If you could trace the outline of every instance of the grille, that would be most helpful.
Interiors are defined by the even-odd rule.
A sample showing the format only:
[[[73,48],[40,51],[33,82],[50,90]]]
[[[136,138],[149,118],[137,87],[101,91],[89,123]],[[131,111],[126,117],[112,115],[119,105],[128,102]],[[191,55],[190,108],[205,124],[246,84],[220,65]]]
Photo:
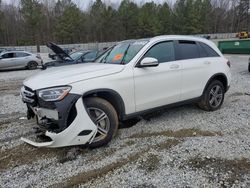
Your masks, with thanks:
[[[31,89],[25,86],[24,85],[21,89],[21,93],[23,102],[27,103],[34,104],[36,103],[36,99],[35,92]]]

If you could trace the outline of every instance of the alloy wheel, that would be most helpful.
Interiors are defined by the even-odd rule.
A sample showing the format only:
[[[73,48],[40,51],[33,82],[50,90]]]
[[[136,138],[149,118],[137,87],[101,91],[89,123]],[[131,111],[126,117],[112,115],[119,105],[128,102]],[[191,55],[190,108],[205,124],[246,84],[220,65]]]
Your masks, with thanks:
[[[97,132],[94,139],[92,141],[93,143],[104,139],[107,135],[110,129],[110,121],[107,115],[103,110],[93,107],[88,107],[87,109],[90,116],[90,117],[97,127]]]
[[[216,85],[213,87],[212,88],[209,93],[209,101],[210,105],[214,108],[217,108],[221,103],[223,99],[223,91],[220,85]]]

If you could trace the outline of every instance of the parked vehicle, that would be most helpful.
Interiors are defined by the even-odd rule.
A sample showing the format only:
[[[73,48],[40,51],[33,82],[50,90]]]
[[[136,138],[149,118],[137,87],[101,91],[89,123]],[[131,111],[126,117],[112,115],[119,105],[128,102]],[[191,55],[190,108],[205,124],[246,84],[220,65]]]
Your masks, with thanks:
[[[54,61],[48,62],[46,64],[45,63],[43,68],[45,69],[49,67],[62,66],[76,64],[89,62],[93,62],[101,53],[104,53],[101,51],[95,50],[79,51],[68,53],[61,48],[55,44],[50,42],[46,45],[56,54],[53,57],[50,55]]]
[[[246,31],[243,31],[236,34],[236,36],[237,38],[242,39],[246,39],[250,37],[250,33]]]
[[[6,49],[4,48],[0,48],[0,53],[4,52]]]
[[[66,67],[58,67],[44,71],[24,81],[21,91],[22,95],[22,100],[27,104],[28,110],[28,118],[37,117],[38,123],[43,130],[46,130],[45,134],[48,139],[48,142],[35,142],[22,137],[22,140],[34,146],[43,147],[60,147],[72,145],[79,145],[86,144],[90,147],[98,147],[108,144],[117,131],[119,122],[162,108],[174,106],[193,102],[198,103],[199,107],[207,111],[214,111],[220,108],[223,102],[225,93],[229,88],[231,80],[230,67],[230,62],[225,58],[214,44],[208,40],[201,38],[185,36],[159,36],[149,39],[145,39],[124,41],[119,43],[104,54],[93,63],[79,64]]]
[[[51,53],[47,56],[53,60],[57,60],[58,56],[56,53],[51,54]],[[67,54],[71,54],[73,51],[73,49],[71,48],[63,48],[62,50]],[[49,42],[47,45],[48,48],[49,46],[49,49],[52,44],[55,45],[54,43],[50,44]]]
[[[0,70],[8,70],[13,69],[26,68],[32,70],[37,68],[37,67],[42,65],[42,60],[40,56],[40,55],[33,54],[25,51],[5,51],[1,53],[0,54]]]

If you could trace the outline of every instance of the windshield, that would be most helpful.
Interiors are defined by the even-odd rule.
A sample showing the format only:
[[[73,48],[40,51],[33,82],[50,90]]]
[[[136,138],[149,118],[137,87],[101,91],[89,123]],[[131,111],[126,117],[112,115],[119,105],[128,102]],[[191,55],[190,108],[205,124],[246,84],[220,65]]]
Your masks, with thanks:
[[[130,41],[122,42],[118,44],[106,52],[101,58],[96,61],[100,63],[117,64],[125,64],[129,63],[148,41],[149,40],[139,40],[135,41]]]
[[[85,52],[73,52],[75,53],[71,53],[69,56],[74,60],[78,60]]]

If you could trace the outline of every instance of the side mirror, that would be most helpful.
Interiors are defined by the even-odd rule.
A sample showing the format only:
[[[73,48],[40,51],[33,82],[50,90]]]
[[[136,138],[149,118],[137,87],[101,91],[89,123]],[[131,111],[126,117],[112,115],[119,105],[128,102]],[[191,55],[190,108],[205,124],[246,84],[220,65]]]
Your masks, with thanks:
[[[139,67],[141,68],[146,67],[155,67],[159,65],[159,63],[157,59],[156,58],[146,57],[143,59],[142,59],[138,66]]]

